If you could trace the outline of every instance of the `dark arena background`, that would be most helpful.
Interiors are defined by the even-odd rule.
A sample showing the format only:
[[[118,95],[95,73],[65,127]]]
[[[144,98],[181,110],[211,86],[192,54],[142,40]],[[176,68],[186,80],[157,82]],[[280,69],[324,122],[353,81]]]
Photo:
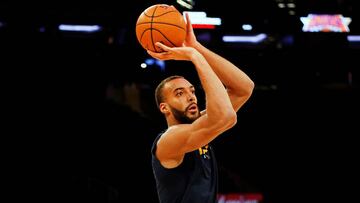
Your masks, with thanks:
[[[226,0],[149,0],[115,1],[90,1],[0,2],[0,45],[2,80],[7,94],[3,99],[15,106],[8,119],[17,121],[17,130],[35,131],[25,140],[41,144],[41,151],[33,153],[45,158],[41,163],[53,163],[58,172],[47,174],[41,188],[49,190],[48,184],[61,186],[65,191],[51,197],[49,201],[109,203],[118,202],[158,202],[152,173],[150,148],[156,135],[166,127],[166,122],[155,105],[154,90],[159,81],[169,75],[177,74],[186,76],[196,87],[200,105],[204,107],[203,93],[192,64],[181,61],[157,61],[150,57],[137,41],[135,31],[136,19],[145,8],[158,3],[172,4],[181,12],[193,12],[195,33],[199,42],[228,59],[249,75],[255,83],[253,95],[238,113],[237,125],[214,141],[219,168],[219,202],[255,203],[304,202],[354,202],[350,199],[359,199],[358,185],[359,179],[359,137],[360,27],[360,12],[359,1],[351,0],[251,0],[242,1]]]

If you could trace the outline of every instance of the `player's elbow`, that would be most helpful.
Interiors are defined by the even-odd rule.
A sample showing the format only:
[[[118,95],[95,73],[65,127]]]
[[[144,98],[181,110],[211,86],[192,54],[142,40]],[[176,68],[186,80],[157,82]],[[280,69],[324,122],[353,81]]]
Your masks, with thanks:
[[[234,126],[237,122],[237,115],[235,111],[231,109],[232,110],[229,110],[225,112],[224,111],[223,123],[224,121],[223,126],[225,126],[227,130],[228,129]]]
[[[255,87],[255,86],[254,82],[250,80],[247,84],[243,89],[243,91],[241,91],[238,95],[239,98],[244,98],[245,100],[245,101],[249,99],[251,96]]]
[[[251,80],[249,83],[249,84],[251,91],[252,92],[255,87],[255,85],[254,81]]]
[[[251,96],[253,91],[255,87],[255,83],[251,80],[249,80],[247,84],[245,89],[244,90],[244,94],[249,97]]]
[[[229,128],[230,128],[234,126],[235,124],[236,126],[237,120],[237,115],[235,111],[233,111],[229,116],[228,120],[229,124],[228,122]]]
[[[228,93],[229,92],[236,97],[241,98],[249,98],[252,94],[255,87],[255,83],[251,80],[249,79],[248,81],[240,85],[239,88],[235,89],[228,89]]]

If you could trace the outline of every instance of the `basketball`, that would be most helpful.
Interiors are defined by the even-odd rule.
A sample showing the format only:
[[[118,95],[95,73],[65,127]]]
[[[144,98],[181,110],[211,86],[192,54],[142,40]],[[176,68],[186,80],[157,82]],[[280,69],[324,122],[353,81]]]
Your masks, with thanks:
[[[157,4],[147,8],[142,12],[138,18],[136,25],[136,35],[139,42],[144,49],[149,50],[155,52],[162,52],[161,48],[157,47],[155,44],[156,42],[160,42],[167,46],[172,47],[177,47],[182,46],[186,36],[186,23],[182,15],[174,6],[163,4]]]

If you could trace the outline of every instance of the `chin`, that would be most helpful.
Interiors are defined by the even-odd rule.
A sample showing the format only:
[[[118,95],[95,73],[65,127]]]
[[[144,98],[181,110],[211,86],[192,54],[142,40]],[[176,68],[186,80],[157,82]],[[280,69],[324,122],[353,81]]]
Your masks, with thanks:
[[[192,113],[188,115],[188,118],[193,121],[197,120],[196,119],[200,117],[200,116],[199,112],[195,112],[197,113]]]

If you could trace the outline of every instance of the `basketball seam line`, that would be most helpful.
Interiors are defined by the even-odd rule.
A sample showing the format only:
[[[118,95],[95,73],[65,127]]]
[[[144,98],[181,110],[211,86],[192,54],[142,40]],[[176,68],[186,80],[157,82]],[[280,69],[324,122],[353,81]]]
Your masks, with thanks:
[[[144,30],[141,36],[140,40],[140,42],[145,32],[149,30],[155,30],[159,32],[163,37],[175,47],[176,45],[170,40],[165,36],[167,35],[165,35],[159,30],[155,28],[148,28]]]
[[[151,40],[153,48],[155,51],[156,52],[158,52],[155,46],[155,45],[152,32],[150,32]],[[154,16],[156,11],[158,7],[155,7],[154,11],[151,17],[151,20],[150,29],[152,29],[153,16]],[[145,14],[146,16],[146,13]]]
[[[138,23],[136,26],[144,24],[150,24],[148,23],[155,24],[160,24],[171,25],[175,27],[177,27],[185,31],[185,28],[182,27],[175,24],[168,23],[162,22],[144,22],[142,23]]]
[[[149,15],[144,12],[144,15],[147,17],[151,18],[152,17],[152,18],[157,17],[159,17],[169,13],[175,12],[177,11],[171,11],[155,16],[154,13],[155,15],[155,10],[156,10],[155,8],[154,12],[153,16],[152,16]]]

